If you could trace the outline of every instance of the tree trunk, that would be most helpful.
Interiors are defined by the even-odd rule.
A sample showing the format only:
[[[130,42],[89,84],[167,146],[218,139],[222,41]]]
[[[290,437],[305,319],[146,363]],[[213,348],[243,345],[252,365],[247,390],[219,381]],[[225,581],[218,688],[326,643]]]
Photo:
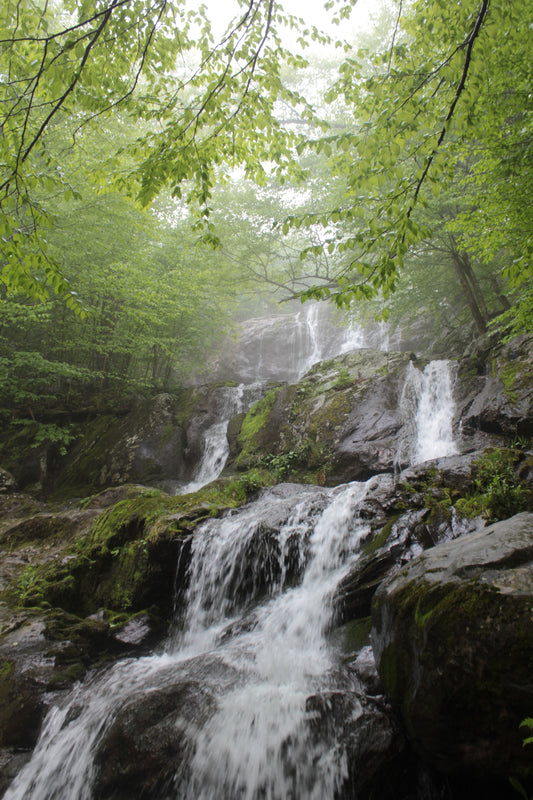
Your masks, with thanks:
[[[486,307],[485,310],[485,316],[476,296],[476,294],[470,282],[469,273],[471,269],[468,263],[466,266],[464,261],[456,250],[452,248],[451,255],[455,270],[465,294],[465,298],[475,323],[476,328],[479,333],[485,333],[487,325]],[[484,302],[481,306],[485,307]]]

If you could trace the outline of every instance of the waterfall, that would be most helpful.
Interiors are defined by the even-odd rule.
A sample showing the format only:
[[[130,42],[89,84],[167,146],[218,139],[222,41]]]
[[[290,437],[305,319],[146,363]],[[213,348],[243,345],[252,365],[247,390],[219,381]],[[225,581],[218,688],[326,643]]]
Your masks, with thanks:
[[[351,320],[349,324],[344,330],[344,334],[339,351],[339,355],[351,352],[351,351],[361,349],[367,346],[365,332],[362,326],[354,320]]]
[[[296,382],[316,363],[368,345],[363,328],[352,319],[334,312],[328,304],[315,301],[306,303],[302,309],[292,314],[270,316],[250,319],[242,327],[242,331],[234,343],[228,343],[218,360],[215,369],[216,378],[234,380],[246,383],[261,380]]]
[[[317,303],[308,305],[304,313],[297,315],[303,317],[303,343],[301,361],[298,371],[298,378],[302,377],[314,364],[322,360],[322,353],[320,323],[321,322],[319,313],[320,307]]]
[[[224,387],[218,414],[219,419],[207,428],[203,434],[203,451],[192,481],[179,488],[178,495],[196,491],[217,478],[221,473],[226,463],[229,452],[229,444],[227,438],[228,425],[232,418],[243,411],[247,411],[250,407],[263,394],[263,385],[259,383],[254,383],[247,386],[241,384],[235,387]]]
[[[340,658],[328,635],[334,589],[359,557],[360,542],[370,528],[358,518],[357,507],[369,489],[370,481],[329,489],[284,484],[262,493],[258,500],[222,518],[207,521],[197,528],[193,541],[189,586],[184,612],[161,655],[123,661],[74,689],[62,705],[50,710],[33,756],[7,791],[3,800],[92,800],[98,780],[98,749],[112,724],[126,704],[148,702],[152,692],[197,678],[217,699],[203,723],[188,724],[177,718],[174,735],[190,737],[189,759],[170,764],[172,789],[149,796],[190,800],[244,800],[305,798],[309,800],[332,800],[347,775],[347,763],[342,740],[327,748],[312,731],[316,715],[308,706],[309,695],[335,687],[335,670]]]
[[[420,463],[429,460],[456,454],[458,450],[453,431],[453,419],[455,408],[453,397],[453,371],[452,362],[445,360],[436,360],[429,363],[422,372],[410,362],[400,402],[402,419],[404,420],[402,436],[397,459],[400,464],[406,461],[411,464]]]

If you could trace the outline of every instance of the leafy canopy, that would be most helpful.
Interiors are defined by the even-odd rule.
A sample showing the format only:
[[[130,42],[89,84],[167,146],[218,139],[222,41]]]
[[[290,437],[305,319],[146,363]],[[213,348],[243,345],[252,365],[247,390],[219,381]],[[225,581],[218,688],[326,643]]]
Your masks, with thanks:
[[[298,108],[303,118],[313,121],[313,110],[299,95],[284,86],[279,75],[283,62],[296,71],[306,62],[282,47],[278,27],[297,24],[272,0],[243,1],[241,14],[230,24],[221,41],[216,43],[203,6],[190,8],[185,0],[7,0],[0,24],[0,192],[3,284],[11,291],[23,291],[43,300],[47,283],[74,308],[76,302],[57,262],[47,248],[46,231],[54,222],[47,204],[50,197],[62,193],[67,200],[74,198],[74,190],[63,168],[63,152],[54,147],[54,133],[59,127],[69,135],[68,148],[79,148],[86,127],[99,126],[110,115],[119,111],[124,125],[138,126],[138,141],[129,145],[130,171],[110,154],[93,179],[105,185],[111,183],[136,193],[143,204],[149,204],[167,185],[176,199],[184,192],[205,240],[218,243],[209,219],[212,189],[220,172],[242,165],[247,175],[262,183],[268,161],[279,174],[298,169],[293,157],[294,136],[279,121],[274,109],[282,102]]]
[[[86,131],[112,115],[124,126],[136,125],[137,137],[115,152],[111,147],[90,179],[93,184],[127,191],[146,206],[164,189],[189,207],[198,237],[217,248],[221,240],[212,215],[216,187],[239,168],[243,176],[264,187],[271,181],[313,181],[308,159],[319,156],[324,179],[315,206],[289,216],[280,232],[310,231],[316,240],[300,244],[303,259],[321,259],[329,266],[324,274],[312,270],[305,297],[331,298],[339,305],[349,305],[354,299],[391,296],[409,259],[431,235],[435,219],[427,211],[443,192],[464,192],[465,202],[447,226],[460,256],[463,249],[506,281],[511,290],[527,290],[522,325],[530,324],[532,233],[528,202],[533,186],[532,157],[531,28],[526,0],[466,0],[460,4],[437,0],[397,1],[388,35],[382,35],[373,51],[349,50],[326,94],[329,125],[287,78],[287,73],[303,74],[307,61],[282,43],[282,28],[299,30],[301,44],[328,39],[284,12],[282,4],[272,0],[240,0],[240,12],[217,42],[204,8],[190,8],[184,0],[54,0],[8,0],[0,26],[0,122],[4,134],[0,143],[0,194],[3,283],[9,289],[44,299],[48,283],[74,308],[78,302],[65,277],[60,258],[49,250],[47,227],[55,225],[51,197],[61,194],[68,203],[78,191],[64,167],[64,147],[78,149]],[[349,16],[352,1],[329,4],[340,23]],[[53,137],[59,128],[66,141],[61,149]]]

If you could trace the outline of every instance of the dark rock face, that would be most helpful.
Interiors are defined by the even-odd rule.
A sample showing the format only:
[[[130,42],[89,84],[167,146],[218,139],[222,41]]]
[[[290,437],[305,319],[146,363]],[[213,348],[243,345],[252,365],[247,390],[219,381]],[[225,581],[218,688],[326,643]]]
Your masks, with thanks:
[[[459,485],[464,492],[475,484],[470,467],[478,453],[444,458],[402,471],[396,479],[390,474],[376,476],[373,480],[374,487],[361,504],[360,513],[362,519],[369,522],[370,532],[362,548],[362,553],[353,570],[339,584],[335,597],[336,621],[341,624],[370,616],[372,599],[376,590],[385,578],[392,575],[427,549],[481,527],[485,524],[481,518],[461,519],[450,505],[450,493],[454,493]]]
[[[399,404],[403,382],[403,370],[384,377],[376,379],[351,410],[343,426],[333,457],[334,471],[341,473],[344,480],[363,480],[377,473],[391,471],[394,467],[397,454],[398,435],[402,427]]]
[[[149,692],[140,691],[130,695],[118,710],[99,743],[95,757],[96,777],[94,796],[100,800],[130,800],[134,798],[168,798],[180,796],[178,786],[187,780],[190,760],[194,753],[194,738],[216,710],[217,706],[213,685],[219,689],[232,687],[239,678],[239,671],[214,656],[200,656],[182,664],[169,665],[167,672],[158,673],[159,686],[152,686]]]
[[[372,641],[380,676],[393,705],[401,715],[409,737],[418,751],[441,772],[502,780],[514,775],[526,781],[532,777],[531,756],[523,746],[519,724],[531,707],[531,677],[533,673],[533,514],[523,513],[427,551],[381,585],[374,600]]]
[[[482,447],[492,443],[501,443],[501,439],[511,440],[516,437],[531,437],[533,433],[533,400],[531,390],[533,375],[533,336],[518,338],[489,350],[479,352],[474,356],[463,359],[460,363],[456,386],[457,418],[461,420],[462,435],[464,446]]]
[[[370,697],[352,690],[322,692],[307,698],[306,709],[310,718],[310,747],[320,745],[321,750],[327,744],[331,749],[339,745],[346,753],[346,778],[335,797],[340,799],[350,800],[355,797],[361,800],[379,797],[383,800],[392,800],[402,797],[402,780],[408,769],[405,739],[383,697]]]
[[[171,475],[176,480],[184,476],[184,433],[178,422],[180,406],[177,398],[167,394],[162,394],[143,402],[121,419],[109,416],[99,417],[83,426],[83,436],[73,448],[56,475],[53,487],[54,491],[67,496],[77,493],[85,495],[108,486],[139,482],[152,485]]]
[[[11,747],[22,749],[33,747],[36,741],[44,712],[44,705],[40,696],[39,688],[32,679],[24,675],[18,670],[14,661],[0,659],[0,748]]]
[[[208,689],[198,681],[184,680],[174,685],[168,686],[133,698],[119,711],[113,723],[102,739],[96,757],[98,776],[94,795],[101,800],[128,800],[133,797],[144,798],[167,796],[165,789],[171,789],[176,774],[190,755],[190,727],[200,726],[214,710],[214,701]]]

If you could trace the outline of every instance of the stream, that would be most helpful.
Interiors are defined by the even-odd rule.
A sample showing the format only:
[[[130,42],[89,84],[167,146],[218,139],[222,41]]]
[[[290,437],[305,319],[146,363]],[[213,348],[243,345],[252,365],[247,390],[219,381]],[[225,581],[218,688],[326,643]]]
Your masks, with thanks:
[[[369,532],[368,521],[359,517],[359,507],[379,486],[379,477],[332,488],[285,484],[264,491],[243,507],[197,526],[193,539],[188,588],[180,603],[168,638],[155,655],[121,661],[89,677],[49,711],[33,756],[4,795],[5,800],[98,800],[133,797],[151,800],[328,800],[339,796],[349,776],[346,725],[338,730],[323,725],[324,711],[342,698],[353,737],[363,737],[354,748],[364,754],[365,711],[356,674],[344,665],[342,643],[332,632],[335,590],[361,557],[361,546]],[[456,452],[451,425],[453,413],[452,376],[448,362],[433,362],[422,372],[411,364],[401,399],[405,422],[401,445],[414,463]],[[229,419],[243,408],[244,386],[229,392],[220,420],[206,431],[204,453],[189,491],[215,478],[222,470],[227,453],[225,433]],[[127,749],[132,730],[151,749],[163,748],[163,768],[151,783],[139,785],[134,794],[120,783],[121,746]],[[306,362],[318,356],[316,340]],[[157,707],[160,718],[154,726],[151,710]]]

